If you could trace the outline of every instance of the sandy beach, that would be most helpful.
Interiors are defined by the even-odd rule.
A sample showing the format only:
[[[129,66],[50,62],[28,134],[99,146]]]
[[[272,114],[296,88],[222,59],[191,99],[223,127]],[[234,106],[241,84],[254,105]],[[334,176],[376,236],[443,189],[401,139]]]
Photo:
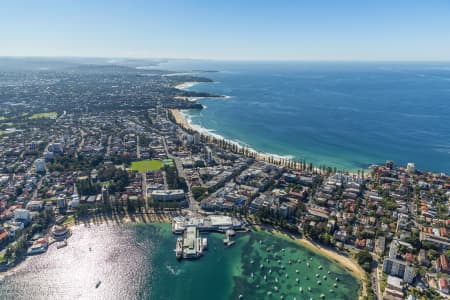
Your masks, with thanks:
[[[187,130],[194,130],[182,115],[179,109],[171,109],[168,111],[170,111],[175,120],[175,122],[183,128]]]
[[[255,153],[256,153],[256,160],[268,162],[272,160],[277,161],[277,164],[286,167],[291,167],[290,161],[290,156],[281,156],[274,154],[270,154],[259,152],[247,147],[245,147],[240,144],[236,142],[231,140],[226,140],[229,142],[236,145],[240,149],[246,148]],[[176,123],[183,127],[184,129],[192,131],[198,131],[186,121],[179,109],[170,109],[170,111],[174,117]],[[220,136],[212,134],[205,130],[206,131],[198,132],[210,136],[217,138],[221,138]],[[323,174],[323,171],[316,167],[314,167],[314,171],[319,174]],[[357,171],[348,171],[348,175],[357,176]],[[296,163],[295,168],[300,169],[300,163]],[[368,177],[370,173],[370,170],[366,170],[366,177]]]
[[[184,90],[194,86],[195,85],[199,83],[197,82],[186,82],[179,84],[174,87],[181,90]]]
[[[271,154],[263,153],[254,150],[250,148],[248,149],[255,153],[256,153],[256,160],[265,161],[267,162],[271,160],[279,161],[279,165],[286,167],[290,167],[289,157],[280,156]],[[186,120],[178,109],[170,109],[170,111],[174,117],[176,123],[185,128],[183,129],[196,131]],[[240,144],[230,140],[226,140],[229,142],[236,145],[240,149],[245,148]],[[212,136],[216,138],[218,137],[211,134],[204,130],[203,134]],[[318,174],[322,171],[317,168],[313,168]],[[296,164],[296,168],[300,168],[300,164]],[[350,172],[348,173],[352,175],[356,175],[356,173]]]

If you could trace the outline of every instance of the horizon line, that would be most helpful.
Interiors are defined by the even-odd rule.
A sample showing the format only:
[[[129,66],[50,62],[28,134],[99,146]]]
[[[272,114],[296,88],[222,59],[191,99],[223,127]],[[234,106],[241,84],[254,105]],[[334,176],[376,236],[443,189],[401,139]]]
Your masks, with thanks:
[[[41,58],[52,59],[100,59],[145,60],[162,61],[166,60],[193,61],[206,61],[229,62],[311,62],[322,63],[331,62],[338,63],[340,62],[345,63],[347,62],[376,63],[450,63],[450,59],[419,59],[415,60],[407,59],[409,60],[395,59],[262,59],[240,58],[230,59],[232,58],[198,58],[166,57],[138,57],[116,56],[87,56],[79,55],[81,56],[61,55],[0,55],[0,58],[21,59],[28,59],[26,58],[35,59]]]

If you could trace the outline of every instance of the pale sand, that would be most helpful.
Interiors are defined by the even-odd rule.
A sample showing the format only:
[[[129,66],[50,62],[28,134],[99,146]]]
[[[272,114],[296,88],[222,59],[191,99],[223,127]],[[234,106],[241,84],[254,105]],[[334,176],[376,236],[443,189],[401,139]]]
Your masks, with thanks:
[[[199,83],[197,82],[185,82],[180,84],[179,84],[174,87],[177,89],[184,90],[193,86]]]
[[[183,128],[187,130],[194,130],[190,125],[185,119],[181,113],[180,110],[176,109],[170,109],[169,111],[171,112],[174,118],[176,123],[178,124]]]
[[[291,165],[289,161],[289,158],[271,154],[263,153],[249,149],[256,154],[256,160],[268,162],[273,159],[276,163],[275,164],[285,167],[290,167]],[[178,109],[170,109],[175,119],[175,122],[184,128],[184,129],[192,131],[196,131],[185,119],[181,113]],[[315,173],[324,175],[325,173],[317,167],[314,167],[313,170]],[[236,145],[240,149],[245,148],[240,144],[236,142],[229,140],[225,140],[231,143]],[[353,171],[347,171],[348,175],[357,176],[357,172]],[[301,169],[301,164],[299,163],[295,163],[295,169]],[[206,131],[203,134],[212,136],[217,138],[218,137],[211,134]],[[367,171],[365,177],[370,177],[370,173],[369,170],[364,170]]]
[[[333,250],[328,248],[323,248],[318,244],[308,239],[296,237],[284,231],[275,228],[269,225],[265,225],[262,227],[257,225],[253,226],[258,230],[263,230],[268,231],[272,233],[277,236],[287,238],[298,244],[307,248],[339,264],[348,271],[356,278],[361,282],[361,289],[359,298],[362,299],[366,292],[367,289],[366,284],[367,277],[366,273],[356,261],[348,257],[344,256]]]

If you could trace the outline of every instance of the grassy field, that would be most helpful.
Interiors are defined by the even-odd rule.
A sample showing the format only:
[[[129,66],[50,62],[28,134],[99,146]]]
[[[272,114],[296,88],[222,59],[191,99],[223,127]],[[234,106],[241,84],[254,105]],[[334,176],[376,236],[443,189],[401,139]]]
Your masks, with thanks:
[[[135,161],[131,163],[131,167],[129,168],[133,171],[136,171],[142,173],[148,171],[158,170],[162,168],[163,164],[160,160],[143,160],[141,161]]]
[[[33,114],[33,115],[28,118],[30,119],[39,119],[43,118],[56,119],[57,115],[57,113],[55,112],[50,112],[46,113],[39,113]]]
[[[2,116],[0,116],[0,121],[6,120],[6,118]]]

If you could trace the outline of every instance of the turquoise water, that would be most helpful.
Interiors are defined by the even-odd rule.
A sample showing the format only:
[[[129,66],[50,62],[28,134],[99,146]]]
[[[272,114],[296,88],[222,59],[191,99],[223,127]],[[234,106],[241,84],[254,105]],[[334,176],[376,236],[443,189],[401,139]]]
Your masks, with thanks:
[[[404,165],[408,162],[415,162],[418,169],[446,172],[450,172],[450,63],[269,63],[173,61],[158,67],[180,70],[191,70],[206,69],[220,71],[215,73],[205,73],[201,75],[214,79],[216,83],[201,83],[190,89],[229,95],[229,99],[207,99],[201,100],[207,109],[187,113],[191,122],[222,136],[245,144],[259,151],[283,155],[291,155],[298,159],[305,159],[319,165],[324,164],[348,169],[365,168],[374,163],[383,163],[389,159]]]
[[[47,252],[41,255],[30,257],[8,276],[0,279],[0,299],[101,299],[208,300],[219,300],[238,299],[240,294],[246,299],[288,299],[318,299],[322,293],[326,299],[356,299],[360,283],[343,269],[334,263],[288,240],[274,236],[269,233],[259,232],[239,235],[234,239],[236,243],[230,248],[225,247],[222,240],[224,236],[219,234],[208,234],[208,249],[200,259],[177,261],[174,252],[176,237],[172,234],[170,225],[101,225],[75,227],[68,246],[60,249],[52,245]],[[303,293],[299,292],[299,287],[303,287]]]
[[[136,228],[137,236],[144,240],[151,239],[156,246],[152,258],[152,274],[148,279],[148,286],[150,290],[151,299],[238,299],[241,294],[246,299],[278,299],[282,296],[286,299],[319,299],[321,293],[327,299],[356,299],[359,288],[359,282],[336,264],[288,240],[274,236],[268,233],[260,232],[239,235],[234,246],[228,248],[223,245],[223,234],[208,234],[208,250],[201,259],[193,261],[186,260],[179,262],[175,260],[173,250],[175,239],[168,226],[151,226],[143,225]],[[300,287],[304,290],[301,294]]]

